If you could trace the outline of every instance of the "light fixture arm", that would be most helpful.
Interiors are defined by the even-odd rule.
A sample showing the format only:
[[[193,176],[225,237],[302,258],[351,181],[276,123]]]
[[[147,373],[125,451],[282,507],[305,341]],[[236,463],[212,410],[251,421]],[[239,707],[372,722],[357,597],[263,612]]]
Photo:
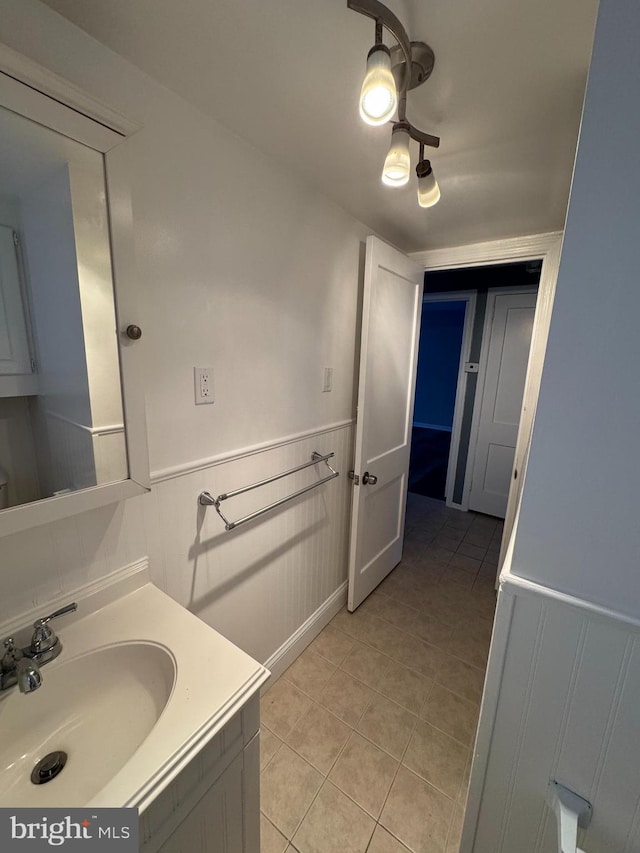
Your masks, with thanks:
[[[381,19],[376,19],[375,34],[375,44],[379,45],[383,44],[383,25]]]
[[[393,35],[403,52],[407,69],[411,68],[412,59],[411,54],[411,44],[407,33],[399,19],[385,6],[378,0],[347,0],[347,7],[357,12],[373,19],[376,23],[376,41],[378,41],[378,25],[382,25]],[[406,92],[409,78],[409,74],[405,73],[401,91],[399,96]]]
[[[412,45],[406,30],[398,18],[382,3],[377,0],[347,0],[347,7],[375,21],[375,36],[376,44],[382,44],[382,27],[386,28],[395,39],[401,50],[404,57],[404,71],[400,82],[398,94],[398,120],[407,125],[409,134],[412,139],[422,145],[438,148],[440,144],[440,138],[417,129],[406,119],[406,110],[407,92],[410,84],[412,63]]]
[[[422,145],[426,145],[430,147],[437,148],[440,146],[440,138],[421,131],[409,123],[409,133],[412,139]]]

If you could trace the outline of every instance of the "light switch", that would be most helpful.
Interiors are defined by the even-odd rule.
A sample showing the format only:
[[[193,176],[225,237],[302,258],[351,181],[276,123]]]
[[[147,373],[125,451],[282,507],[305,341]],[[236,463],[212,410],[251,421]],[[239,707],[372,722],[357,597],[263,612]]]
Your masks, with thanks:
[[[323,375],[323,383],[322,392],[330,392],[332,389],[332,385],[333,367],[325,367]]]

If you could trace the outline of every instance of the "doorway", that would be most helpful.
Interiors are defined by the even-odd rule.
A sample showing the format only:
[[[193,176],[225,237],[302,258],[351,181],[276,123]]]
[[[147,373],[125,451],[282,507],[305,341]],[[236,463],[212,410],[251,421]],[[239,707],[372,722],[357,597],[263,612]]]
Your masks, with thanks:
[[[447,506],[466,511],[472,508],[500,518],[505,518],[528,362],[536,295],[543,263],[535,259],[531,261],[449,269],[426,273],[414,411],[409,492],[445,501]],[[496,396],[509,416],[507,425],[492,422]]]
[[[512,275],[505,281],[507,266],[513,263],[526,274],[534,261],[540,278],[540,295],[536,307],[514,463],[519,475],[509,490],[500,563],[514,523],[539,386],[556,281],[560,242],[557,233],[455,248],[416,253],[410,258],[371,236],[367,240],[353,476],[354,485],[349,550],[348,609],[353,612],[401,560],[403,546],[420,320],[424,280],[428,292],[451,293],[470,286],[459,281],[468,274],[486,275],[490,266],[493,279],[478,287],[470,353],[463,361],[468,368],[456,392],[463,395],[463,404],[456,407],[456,416],[462,411],[459,446],[454,465],[449,465],[447,477],[453,477],[453,496],[443,509],[468,509],[469,478],[465,477],[466,463],[473,449],[471,431],[478,377],[483,326],[489,288],[515,284]],[[455,433],[454,419],[452,450]]]
[[[456,458],[458,453],[460,418],[455,416],[462,402],[460,391],[463,385],[460,374],[470,346],[475,308],[475,293],[425,294],[423,298],[415,395],[411,452],[408,485],[409,492],[442,501],[450,500],[454,479],[448,476],[451,460]]]

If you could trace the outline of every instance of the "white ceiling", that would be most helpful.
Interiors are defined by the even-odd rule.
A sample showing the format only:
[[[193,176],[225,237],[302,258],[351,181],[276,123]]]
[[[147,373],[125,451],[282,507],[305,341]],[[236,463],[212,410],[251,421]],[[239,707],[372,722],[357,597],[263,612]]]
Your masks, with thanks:
[[[407,251],[555,230],[563,226],[598,0],[388,0],[387,5],[402,19],[411,39],[428,41],[436,53],[433,78],[409,95],[407,115],[415,126],[442,137],[441,147],[430,156],[443,194],[439,204],[426,212],[417,206],[415,180],[401,190],[383,187],[379,176],[388,145],[389,128],[369,128],[358,118],[357,103],[368,49],[373,42],[373,22],[347,8],[343,0],[67,0],[43,1],[167,86],[291,169],[384,237]]]

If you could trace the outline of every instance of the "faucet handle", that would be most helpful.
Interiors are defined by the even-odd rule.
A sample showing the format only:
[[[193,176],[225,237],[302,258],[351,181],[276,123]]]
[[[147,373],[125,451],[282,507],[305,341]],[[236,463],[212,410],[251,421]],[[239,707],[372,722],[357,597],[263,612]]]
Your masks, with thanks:
[[[73,602],[55,611],[49,615],[36,620],[33,627],[36,628],[47,623],[53,619],[77,610],[78,606],[76,602]]]
[[[73,602],[36,621],[33,625],[34,630],[29,651],[33,655],[48,651],[54,647],[59,642],[56,633],[48,624],[52,620],[67,613],[77,610],[77,602]]]

